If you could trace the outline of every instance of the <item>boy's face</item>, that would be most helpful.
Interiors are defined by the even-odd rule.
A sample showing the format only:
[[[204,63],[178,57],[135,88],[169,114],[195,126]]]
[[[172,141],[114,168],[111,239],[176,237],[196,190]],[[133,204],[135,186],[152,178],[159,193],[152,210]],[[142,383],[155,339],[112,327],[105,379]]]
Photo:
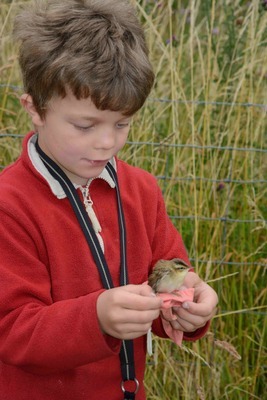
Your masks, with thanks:
[[[98,176],[102,171],[107,163],[124,145],[127,139],[130,127],[131,117],[126,117],[119,112],[104,110],[98,110],[89,98],[78,100],[69,91],[65,98],[56,98],[50,101],[45,118],[41,119],[34,107],[30,95],[22,95],[21,103],[29,113],[36,128],[39,134],[38,138],[38,142],[42,150],[53,160],[59,165],[73,183],[84,185],[91,178]]]

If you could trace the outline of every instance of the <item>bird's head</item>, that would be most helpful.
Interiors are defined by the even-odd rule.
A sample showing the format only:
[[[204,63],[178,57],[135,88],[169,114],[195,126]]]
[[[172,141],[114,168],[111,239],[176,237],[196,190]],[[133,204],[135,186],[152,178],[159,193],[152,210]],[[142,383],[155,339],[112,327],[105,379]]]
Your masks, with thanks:
[[[171,293],[172,291],[177,290],[182,286],[184,279],[186,275],[189,270],[189,266],[181,259],[176,258],[169,260],[160,260],[156,263],[152,272],[148,279],[148,284],[152,287],[155,292],[167,292]]]
[[[183,260],[176,258],[171,260],[170,261],[170,265],[174,272],[175,271],[182,271],[180,272],[186,271],[186,273],[189,269],[189,267]]]

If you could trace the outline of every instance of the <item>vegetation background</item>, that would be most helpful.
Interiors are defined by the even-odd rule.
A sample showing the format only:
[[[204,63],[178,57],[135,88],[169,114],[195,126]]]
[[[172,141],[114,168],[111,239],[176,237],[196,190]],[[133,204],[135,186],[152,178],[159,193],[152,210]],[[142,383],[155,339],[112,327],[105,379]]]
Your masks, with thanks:
[[[208,335],[198,343],[186,343],[179,349],[170,342],[154,338],[154,353],[147,361],[146,386],[149,400],[198,399],[227,399],[236,400],[267,399],[267,332],[266,303],[267,233],[267,134],[266,130],[267,92],[267,0],[175,0],[155,1],[133,0],[144,25],[157,82],[151,96],[142,110],[136,117],[129,142],[121,154],[126,161],[144,168],[156,175],[163,190],[169,215],[183,236],[192,262],[199,274],[215,288],[219,295],[219,309]],[[17,158],[20,152],[22,136],[30,129],[30,122],[18,103],[22,91],[15,46],[12,40],[12,20],[20,5],[27,1],[0,0],[0,163],[2,168]]]

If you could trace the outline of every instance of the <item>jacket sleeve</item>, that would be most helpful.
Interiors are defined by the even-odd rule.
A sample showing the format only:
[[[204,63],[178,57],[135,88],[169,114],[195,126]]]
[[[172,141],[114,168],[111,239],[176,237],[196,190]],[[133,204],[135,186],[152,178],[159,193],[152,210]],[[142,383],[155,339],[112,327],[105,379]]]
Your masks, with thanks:
[[[179,258],[185,261],[189,266],[190,263],[186,249],[180,234],[174,226],[167,214],[163,197],[159,187],[158,190],[158,199],[157,218],[154,233],[154,239],[152,245],[153,258],[152,267],[158,260],[163,259],[169,260],[173,258]],[[204,327],[199,329],[194,332],[184,333],[183,340],[193,341],[203,337],[209,328],[209,322]],[[152,331],[161,337],[167,337],[162,325],[161,318],[159,318],[153,322]]]
[[[30,372],[44,374],[70,369],[108,357],[119,353],[120,340],[105,337],[99,327],[96,310],[96,301],[102,290],[76,298],[53,302],[50,273],[41,261],[33,238],[27,230],[27,223],[21,224],[10,214],[0,211],[1,222],[0,227],[0,321],[0,358],[2,362],[23,368]]]

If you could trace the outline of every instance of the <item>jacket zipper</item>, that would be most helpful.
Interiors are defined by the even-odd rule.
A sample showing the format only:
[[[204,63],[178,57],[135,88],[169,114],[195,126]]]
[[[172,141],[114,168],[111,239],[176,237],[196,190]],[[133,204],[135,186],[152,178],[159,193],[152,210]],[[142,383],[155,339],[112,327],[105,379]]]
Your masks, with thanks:
[[[102,231],[102,229],[95,212],[93,208],[93,202],[89,192],[89,187],[92,181],[91,179],[87,184],[85,188],[81,188],[81,189],[83,196],[83,200],[85,207],[87,213],[89,217],[92,224],[94,230],[99,241],[101,248],[104,254],[104,244],[102,236],[100,234]]]

